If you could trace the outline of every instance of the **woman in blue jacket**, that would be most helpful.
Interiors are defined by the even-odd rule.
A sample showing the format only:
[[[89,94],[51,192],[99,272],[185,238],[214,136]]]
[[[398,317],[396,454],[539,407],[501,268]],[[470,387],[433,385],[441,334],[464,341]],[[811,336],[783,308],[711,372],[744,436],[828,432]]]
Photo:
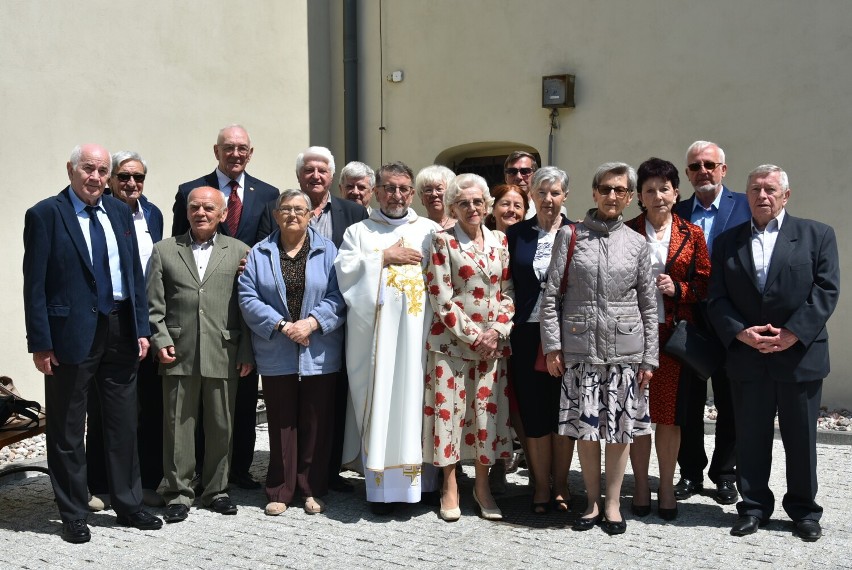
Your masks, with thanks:
[[[333,398],[337,374],[342,367],[343,331],[345,304],[339,291],[333,263],[337,253],[333,243],[308,226],[312,213],[308,196],[298,190],[284,190],[278,198],[274,213],[279,228],[250,251],[244,273],[239,278],[239,300],[244,319],[252,332],[252,341],[258,373],[262,375],[269,427],[270,457],[266,483],[267,504],[266,515],[280,515],[292,503],[297,491],[304,497],[305,513],[314,514],[325,511],[325,504],[318,498],[328,491],[328,465],[334,418]]]

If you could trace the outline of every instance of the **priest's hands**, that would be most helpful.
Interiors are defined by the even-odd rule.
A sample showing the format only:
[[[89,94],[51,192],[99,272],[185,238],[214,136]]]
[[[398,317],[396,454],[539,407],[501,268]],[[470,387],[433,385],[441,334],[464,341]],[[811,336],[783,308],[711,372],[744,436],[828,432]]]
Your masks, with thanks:
[[[403,246],[403,241],[401,238],[400,241],[383,251],[383,266],[394,265],[409,265],[420,264],[422,257],[422,253],[418,250]]]

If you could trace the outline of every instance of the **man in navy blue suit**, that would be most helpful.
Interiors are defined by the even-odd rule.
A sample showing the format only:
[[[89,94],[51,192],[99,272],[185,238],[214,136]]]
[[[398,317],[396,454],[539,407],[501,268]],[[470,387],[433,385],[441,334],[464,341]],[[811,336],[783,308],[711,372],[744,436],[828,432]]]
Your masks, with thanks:
[[[712,253],[715,240],[725,231],[747,221],[750,217],[746,195],[730,191],[722,182],[727,172],[724,150],[710,141],[695,141],[688,149],[686,155],[686,174],[695,192],[690,198],[675,205],[674,213],[702,228],[709,252]],[[708,463],[704,448],[704,407],[707,395],[706,382],[693,381],[681,383],[678,396],[680,409],[683,410],[684,422],[681,426],[681,440],[678,462],[680,469],[680,480],[675,487],[675,495],[678,500],[684,500],[703,489],[703,472]],[[717,410],[715,446],[707,477],[716,485],[714,499],[721,504],[733,504],[737,501],[735,462],[736,437],[729,379],[721,362],[720,367],[711,377],[715,406]]]
[[[70,184],[56,196],[41,201],[26,212],[24,235],[24,301],[28,349],[38,370],[44,374],[47,416],[46,439],[50,476],[62,522],[62,539],[76,544],[91,540],[86,520],[89,511],[84,437],[88,390],[97,390],[102,410],[107,473],[111,482],[110,493],[118,524],[146,530],[160,529],[162,521],[141,509],[142,494],[137,449],[136,374],[138,363],[148,352],[150,334],[145,287],[132,216],[127,204],[103,193],[111,167],[110,154],[104,147],[92,144],[75,147],[66,166]]]
[[[792,216],[784,209],[791,193],[786,173],[775,165],[761,165],[749,174],[747,192],[752,219],[719,237],[713,252],[709,296],[709,317],[727,351],[726,368],[732,384],[734,411],[739,436],[737,443],[737,481],[742,500],[736,505],[739,516],[731,530],[732,536],[750,535],[769,522],[775,503],[769,484],[776,412],[785,454],[787,491],[781,504],[794,524],[794,534],[805,541],[817,541],[822,534],[819,522],[823,509],[815,501],[817,485],[816,429],[823,380],[829,372],[827,321],[835,309],[839,295],[839,260],[834,230],[825,224]]]
[[[195,188],[208,187],[218,188],[226,198],[228,213],[227,219],[219,225],[219,232],[237,239],[252,247],[258,241],[258,226],[265,212],[267,204],[277,199],[279,192],[277,188],[250,175],[245,170],[253,155],[253,149],[249,135],[242,125],[230,125],[219,130],[216,144],[212,147],[219,166],[212,173],[179,186],[173,209],[172,237],[183,235],[190,229],[187,213],[187,200],[190,192]],[[256,409],[259,383],[257,374],[253,372],[238,381],[234,418],[233,444],[230,481],[242,488],[255,489],[261,486],[248,473],[253,461],[256,438]],[[201,444],[202,440],[199,436],[196,440]],[[199,458],[198,465],[204,464]]]

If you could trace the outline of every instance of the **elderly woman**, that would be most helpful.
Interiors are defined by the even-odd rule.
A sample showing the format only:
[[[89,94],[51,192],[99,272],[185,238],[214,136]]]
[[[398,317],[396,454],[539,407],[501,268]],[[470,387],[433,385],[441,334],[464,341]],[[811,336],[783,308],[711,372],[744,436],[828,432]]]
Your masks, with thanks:
[[[494,200],[493,211],[486,216],[485,224],[488,229],[501,231],[505,233],[508,227],[525,219],[529,206],[529,199],[520,187],[510,184],[500,184],[491,189],[491,195]]]
[[[158,506],[163,503],[156,490],[163,477],[163,428],[162,383],[153,359],[153,351],[140,362],[137,374],[137,393],[140,409],[137,433],[143,500],[148,506]],[[108,184],[110,193],[130,207],[133,218],[142,270],[146,273],[154,242],[159,242],[163,236],[163,217],[161,211],[142,194],[147,173],[147,163],[138,153],[130,151],[119,151],[111,155],[112,169]],[[87,468],[88,486],[93,497],[89,507],[98,510],[109,506],[109,488],[104,461],[100,403],[94,390],[90,390],[88,403]]]
[[[449,168],[439,165],[431,165],[420,170],[415,179],[415,187],[427,214],[428,218],[437,223],[445,230],[451,227],[457,222],[447,211],[444,196],[449,184],[456,175]]]
[[[568,224],[568,220],[560,211],[568,191],[568,175],[556,167],[544,167],[537,171],[532,180],[530,193],[536,209],[535,217],[510,226],[508,232],[511,272],[515,286],[516,302],[515,325],[511,335],[512,356],[511,360],[512,388],[517,399],[521,421],[526,438],[525,453],[535,482],[532,503],[533,513],[546,514],[553,503],[559,511],[570,511],[570,498],[567,480],[574,449],[574,440],[558,432],[561,378],[534,369],[541,338],[539,324],[543,289],[555,237],[560,228]]]
[[[679,176],[676,167],[670,162],[657,158],[651,158],[640,165],[638,170],[639,206],[643,213],[625,224],[646,238],[650,255],[652,273],[655,280],[660,346],[664,346],[674,330],[675,319],[692,321],[695,304],[706,297],[710,270],[710,260],[701,228],[673,214],[671,209],[679,199]],[[677,505],[674,493],[673,480],[680,443],[680,431],[677,404],[681,386],[697,381],[689,369],[661,351],[649,397],[651,419],[656,425],[655,445],[660,469],[658,497],[658,515],[665,520],[674,520],[677,515]],[[630,449],[630,456],[636,484],[631,510],[637,516],[646,516],[650,511],[650,492],[648,476],[651,447],[651,434],[635,437]]]
[[[593,197],[596,205],[574,229],[577,241],[569,262],[568,257],[572,231],[570,227],[560,230],[554,246],[541,308],[542,346],[550,373],[563,379],[559,427],[560,434],[578,439],[578,450],[588,501],[584,514],[573,525],[574,530],[588,530],[601,521],[600,492],[600,440],[605,440],[606,486],[603,529],[609,534],[621,534],[627,529],[618,502],[631,441],[634,437],[651,433],[647,410],[647,386],[657,365],[658,350],[656,293],[645,238],[623,225],[622,212],[631,201],[636,184],[636,172],[627,164],[614,162],[601,165],[593,177]],[[567,261],[570,265],[564,297],[558,298]]]
[[[304,511],[310,515],[325,511],[325,505],[319,498],[327,493],[331,438],[335,418],[333,412],[336,376],[342,365],[344,302],[339,290],[333,263],[337,253],[333,243],[308,226],[311,217],[310,198],[299,190],[284,190],[277,199],[274,214],[278,229],[251,249],[244,272],[239,278],[239,301],[244,318],[252,333],[252,341],[258,372],[262,375],[269,425],[270,455],[266,484],[267,504],[265,510],[266,515],[279,515],[287,509],[298,490],[304,498]]]
[[[484,227],[484,219],[492,201],[485,180],[476,174],[462,174],[451,181],[444,196],[446,207],[458,221],[454,227],[433,236],[426,276],[429,299],[434,312],[432,324],[426,342],[427,353],[424,434],[424,460],[444,469],[440,516],[447,521],[457,521],[460,515],[456,468],[460,460],[474,459],[476,475],[473,496],[483,518],[497,521],[503,517],[490,491],[488,479],[488,466],[510,456],[511,446],[506,392],[508,343],[514,312],[512,282],[509,273],[509,258],[505,234]]]

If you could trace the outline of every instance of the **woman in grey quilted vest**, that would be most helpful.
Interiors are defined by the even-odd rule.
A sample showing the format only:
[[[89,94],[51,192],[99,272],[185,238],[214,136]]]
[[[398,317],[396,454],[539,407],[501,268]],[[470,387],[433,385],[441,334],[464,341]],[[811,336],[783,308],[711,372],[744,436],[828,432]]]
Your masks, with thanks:
[[[658,337],[656,292],[645,238],[623,225],[622,212],[632,200],[636,185],[636,173],[628,164],[612,162],[601,165],[596,171],[593,182],[593,196],[597,207],[588,211],[583,221],[575,225],[576,243],[571,260],[567,260],[572,228],[563,226],[556,236],[541,307],[541,338],[550,374],[563,379],[558,432],[576,439],[588,501],[586,510],[573,526],[574,531],[588,530],[600,523],[607,534],[622,534],[627,528],[620,511],[620,491],[631,442],[635,436],[651,433],[648,411],[648,385],[658,364]],[[601,488],[600,440],[606,441],[605,459],[606,485],[604,506],[600,506]],[[563,299],[559,299],[560,284],[564,274],[566,262],[570,263],[567,285]]]

